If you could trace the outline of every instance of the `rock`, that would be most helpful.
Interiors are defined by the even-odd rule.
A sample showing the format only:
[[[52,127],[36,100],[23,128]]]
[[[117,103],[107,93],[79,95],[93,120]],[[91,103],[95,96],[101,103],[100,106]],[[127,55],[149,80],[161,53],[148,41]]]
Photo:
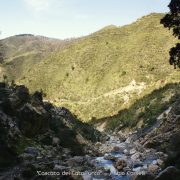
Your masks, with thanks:
[[[67,162],[67,163],[70,167],[74,167],[83,165],[84,161],[85,163],[85,158],[82,156],[74,156],[76,157],[70,158]]]
[[[129,151],[126,149],[122,152],[127,155],[129,154]]]
[[[117,158],[111,155],[105,155],[104,158],[106,160],[116,161],[117,159]]]
[[[138,160],[139,159],[141,154],[138,152],[134,154],[131,156],[132,161],[133,160]]]
[[[97,142],[95,145],[95,147],[99,148],[101,145],[102,147],[102,143],[101,142]]]
[[[153,160],[152,164],[155,165],[157,165],[157,163],[158,165],[157,160]]]
[[[38,91],[35,91],[33,95],[32,94],[32,98],[36,101],[42,102],[43,100],[43,93]]]
[[[92,180],[92,176],[88,174],[84,174],[86,175],[83,175],[83,180]]]
[[[58,145],[60,143],[60,139],[57,137],[53,137],[52,144],[54,145]]]
[[[34,156],[38,156],[39,152],[39,150],[37,148],[33,147],[27,147],[24,151],[25,153],[30,154]]]
[[[116,146],[114,148],[113,146],[112,152],[118,152],[122,149],[120,147]]]
[[[132,138],[128,137],[125,142],[125,143],[130,144],[131,143],[131,139]]]
[[[159,167],[159,166],[152,164],[150,164],[148,168],[148,171],[152,173],[156,173],[158,171]]]
[[[19,98],[20,99],[22,100],[20,101],[27,102],[29,100],[29,96],[30,97],[28,88],[27,88],[23,85],[19,85],[21,86],[17,86],[16,89],[16,93]]]
[[[118,171],[122,171],[124,167],[128,166],[127,165],[127,162],[125,160],[121,159],[122,160],[117,160],[114,165],[115,167]]]
[[[120,142],[125,142],[127,137],[123,134],[125,133],[122,133],[120,130],[117,134],[119,138]]]
[[[5,88],[6,87],[6,83],[4,82],[0,82],[0,88]]]
[[[172,166],[168,167],[159,174],[155,179],[156,180],[179,180],[180,178],[180,171],[179,170]]]
[[[160,167],[161,166],[164,164],[164,161],[160,159],[157,159],[157,163]]]
[[[76,155],[84,154],[83,149],[85,145],[79,142],[76,135],[79,134],[88,141],[87,143],[92,151],[99,149],[100,148],[94,148],[91,144],[100,141],[101,133],[95,130],[89,125],[78,120],[70,111],[53,106],[49,107],[44,107],[46,106],[42,99],[41,94],[37,93],[33,95],[30,95],[28,89],[23,86],[12,86],[0,84],[0,169],[4,172],[0,179],[34,179],[39,178],[36,170],[47,172],[54,170],[57,171],[61,171],[67,169],[67,164],[76,171],[84,172],[87,168],[88,161],[90,161],[91,157],[78,156],[72,157],[72,155],[78,154]],[[48,179],[55,178],[49,176]],[[64,179],[60,177],[56,177],[59,179]],[[3,175],[6,178],[1,178]],[[45,176],[41,178],[46,178]]]
[[[146,149],[145,151],[146,153],[150,153],[151,151],[151,149]]]
[[[45,133],[48,129],[49,125],[49,122],[50,114],[42,107],[41,106],[35,107],[28,103],[27,102],[19,111],[18,116],[20,120],[20,124],[19,124],[21,132],[28,137],[32,137],[36,135],[37,134]]]
[[[56,171],[61,171],[59,172],[66,171],[70,170],[70,168],[65,166],[59,165],[55,165],[53,170]]]
[[[135,154],[136,153],[136,149],[131,149],[130,151],[130,155]]]
[[[24,153],[18,156],[18,158],[19,162],[22,162],[35,160],[35,158],[36,156],[32,154]]]
[[[0,110],[0,166],[7,166],[7,165],[12,163],[17,157],[18,153],[17,153],[19,146],[18,148],[18,144],[21,138],[22,141],[22,138],[16,122],[15,122],[14,118],[12,118],[4,113]]]
[[[159,157],[163,157],[164,155],[164,153],[162,152],[156,152],[155,155],[157,155]]]

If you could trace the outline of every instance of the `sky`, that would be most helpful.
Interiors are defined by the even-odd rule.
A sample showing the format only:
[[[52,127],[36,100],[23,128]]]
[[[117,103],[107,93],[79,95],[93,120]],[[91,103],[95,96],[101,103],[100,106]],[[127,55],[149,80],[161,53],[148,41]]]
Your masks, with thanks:
[[[162,13],[170,11],[167,6],[171,0],[0,0],[0,32],[1,30],[0,39],[10,36],[20,34],[33,34],[62,39],[76,37],[84,36],[94,32],[106,26],[111,25],[115,25],[120,26],[132,23],[137,19],[143,16],[153,12]]]

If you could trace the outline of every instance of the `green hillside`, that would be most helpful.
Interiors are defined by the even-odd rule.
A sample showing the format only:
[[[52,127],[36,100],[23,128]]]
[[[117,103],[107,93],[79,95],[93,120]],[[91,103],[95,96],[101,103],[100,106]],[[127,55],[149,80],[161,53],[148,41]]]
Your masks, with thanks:
[[[30,70],[32,68],[43,59],[47,58],[51,53],[59,51],[67,46],[72,43],[76,39],[66,40],[61,40],[40,36],[36,36],[29,34],[20,34],[22,35],[18,35],[14,36],[1,40],[1,44],[3,45],[2,50],[4,57],[4,63],[0,65],[3,70],[3,74],[7,75],[9,80],[15,80],[21,77],[22,78],[26,72]]]
[[[38,89],[42,89],[46,95],[46,99],[49,99],[57,105],[66,107],[79,116],[82,120],[87,121],[93,118],[101,118],[117,114],[121,110],[130,107],[135,101],[150,93],[160,86],[164,86],[169,83],[174,83],[180,81],[178,70],[174,70],[168,63],[169,55],[169,50],[178,40],[173,37],[171,33],[160,24],[160,20],[165,14],[151,14],[144,17],[131,24],[122,27],[110,26],[106,27],[101,30],[74,43],[56,53],[52,53],[49,57],[42,61],[25,73],[17,82],[27,85],[31,91]]]

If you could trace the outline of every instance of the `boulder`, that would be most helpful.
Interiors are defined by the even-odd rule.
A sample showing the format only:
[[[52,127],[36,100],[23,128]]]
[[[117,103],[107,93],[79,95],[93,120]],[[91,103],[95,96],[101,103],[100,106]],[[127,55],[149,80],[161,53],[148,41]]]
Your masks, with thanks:
[[[23,85],[18,86],[16,87],[16,91],[15,91],[17,95],[22,102],[27,102],[30,98],[29,92],[28,88],[27,88]]]
[[[138,153],[133,154],[131,157],[132,160],[138,160],[140,158],[141,154],[142,153],[136,152]]]
[[[116,146],[114,146],[112,150],[112,152],[120,152],[122,149],[120,147]]]
[[[53,137],[52,142],[53,145],[58,145],[60,143],[60,139],[57,137]]]
[[[157,163],[160,167],[161,166],[164,164],[164,161],[160,159],[157,159]]]
[[[130,154],[128,153],[130,152],[126,149],[122,152],[126,155]]]
[[[95,148],[96,146],[97,148],[102,146],[102,143],[100,142],[98,142],[95,144]]]
[[[136,153],[136,149],[131,149],[130,151],[130,155],[135,154]]]
[[[125,168],[127,166],[127,162],[125,160],[121,159],[117,160],[114,164],[115,168],[119,171],[122,171],[124,167]]]
[[[21,132],[28,137],[32,137],[36,135],[37,134],[45,133],[48,129],[49,125],[49,122],[50,114],[42,107],[41,106],[35,107],[28,103],[27,102],[19,111],[18,116],[20,120],[19,124]]]
[[[158,169],[159,171],[159,166],[154,164],[150,164],[148,167],[148,171],[152,173],[157,173]]]

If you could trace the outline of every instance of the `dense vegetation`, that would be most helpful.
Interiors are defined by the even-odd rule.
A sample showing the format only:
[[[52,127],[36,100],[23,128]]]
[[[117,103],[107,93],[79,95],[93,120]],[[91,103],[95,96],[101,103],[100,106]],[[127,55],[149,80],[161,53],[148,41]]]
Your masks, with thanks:
[[[178,0],[171,0],[170,5],[169,3],[170,13],[165,15],[165,16],[161,21],[162,24],[164,24],[164,27],[171,29],[173,29],[173,35],[179,39],[180,39],[180,1]],[[173,64],[175,68],[178,67],[180,68],[180,43],[178,43],[177,42],[176,47],[171,48],[170,53],[170,63],[172,66]]]
[[[79,117],[85,121],[92,119],[97,119],[110,116],[117,114],[121,110],[129,108],[137,100],[150,93],[154,90],[169,83],[179,82],[179,72],[170,67],[167,62],[169,58],[168,51],[178,40],[172,36],[170,32],[163,27],[159,22],[165,14],[151,14],[138,20],[132,24],[123,27],[109,26],[93,34],[71,44],[56,52],[51,54],[42,61],[26,71],[16,79],[19,83],[27,85],[31,91],[38,90],[42,90],[47,95],[46,99],[50,99],[54,103],[59,106],[64,106],[68,108]],[[21,72],[21,69],[13,62],[19,62],[21,61],[9,61],[14,64],[15,69]],[[26,64],[22,63],[27,67]]]

